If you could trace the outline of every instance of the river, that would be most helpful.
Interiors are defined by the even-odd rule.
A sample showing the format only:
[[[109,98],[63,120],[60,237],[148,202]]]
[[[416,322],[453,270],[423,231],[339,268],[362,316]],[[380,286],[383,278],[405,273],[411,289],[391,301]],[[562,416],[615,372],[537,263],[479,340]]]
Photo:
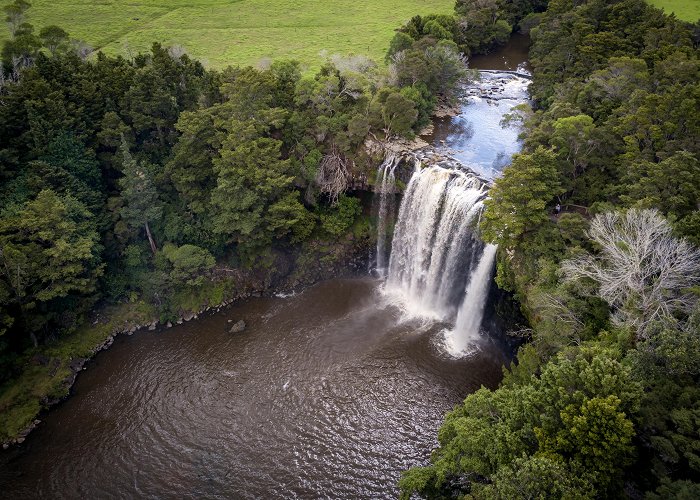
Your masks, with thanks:
[[[168,329],[118,337],[110,349],[97,355],[77,379],[71,398],[50,411],[22,446],[3,454],[0,464],[0,490],[6,498],[395,498],[401,470],[427,462],[445,413],[482,385],[495,388],[501,377],[501,367],[511,353],[498,327],[492,304],[486,306],[482,335],[471,347],[468,355],[454,356],[443,344],[449,324],[416,317],[385,295],[381,279],[365,278],[326,281],[293,296],[249,299],[214,315]],[[229,333],[230,324],[243,318],[248,326],[242,333]],[[508,147],[517,147],[512,136],[503,135]]]
[[[520,150],[521,145],[518,140],[519,126],[502,127],[503,116],[509,113],[513,107],[527,101],[529,97],[528,88],[529,80],[510,73],[515,72],[529,76],[529,65],[527,61],[527,50],[529,39],[522,35],[514,35],[508,44],[494,53],[474,57],[469,63],[471,68],[481,70],[481,80],[467,87],[465,97],[458,116],[439,118],[434,121],[434,130],[427,138],[435,147],[460,161],[484,178],[491,180],[509,163],[512,155]]]

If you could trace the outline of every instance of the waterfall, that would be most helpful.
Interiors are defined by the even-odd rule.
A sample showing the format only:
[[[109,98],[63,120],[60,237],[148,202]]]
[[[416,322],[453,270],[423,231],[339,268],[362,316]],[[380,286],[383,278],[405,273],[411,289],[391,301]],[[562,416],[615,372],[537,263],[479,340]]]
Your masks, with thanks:
[[[430,318],[439,321],[454,322],[454,328],[445,331],[447,348],[453,354],[461,354],[478,335],[483,317],[497,246],[483,244],[475,230],[487,193],[487,186],[473,174],[458,168],[435,166],[423,168],[418,165],[406,189],[400,206],[387,270],[380,264],[386,242],[377,242],[377,269],[381,276],[385,275],[384,294],[391,302],[400,304],[410,315]],[[394,182],[395,161],[393,157],[388,159],[379,167],[380,191],[380,206],[379,239],[385,233],[387,222],[387,203],[385,186]]]
[[[386,268],[387,252],[386,245],[387,233],[389,221],[393,220],[395,200],[395,170],[398,162],[395,155],[389,154],[378,168],[375,186],[375,191],[379,196],[379,206],[377,222],[376,269],[377,274],[381,277],[385,277],[387,269]]]
[[[483,318],[484,306],[488,293],[497,247],[489,244],[485,246],[477,267],[470,276],[463,303],[458,313],[454,328],[447,336],[447,343],[451,352],[457,354],[463,352],[469,344],[478,338],[480,325]]]
[[[385,183],[394,183],[394,159],[388,158],[378,169],[377,184],[381,198],[376,262],[379,276],[385,277],[383,292],[388,303],[397,305],[410,316],[416,316],[454,324],[453,328],[445,331],[448,350],[454,353],[464,352],[479,333],[490,285],[497,247],[484,244],[479,238],[476,226],[481,214],[488,187],[482,178],[493,179],[520,149],[519,129],[502,126],[503,119],[515,106],[528,102],[529,75],[516,72],[482,71],[481,81],[468,87],[466,99],[458,117],[452,120],[447,130],[435,130],[431,146],[418,149],[412,153],[417,164],[422,159],[435,165],[424,169],[418,165],[403,194],[389,252],[386,236],[388,225],[392,219],[386,204],[390,198],[386,196]],[[466,171],[465,166],[480,176]],[[389,253],[388,267],[385,260]]]
[[[483,207],[483,200],[486,196],[486,186],[475,176],[460,170],[434,166],[423,169],[418,168],[408,184],[399,211],[398,219],[393,239],[387,277],[384,289],[387,295],[400,301],[411,314],[429,317],[439,320],[449,320],[453,318],[464,296],[464,286],[484,246],[472,229]]]

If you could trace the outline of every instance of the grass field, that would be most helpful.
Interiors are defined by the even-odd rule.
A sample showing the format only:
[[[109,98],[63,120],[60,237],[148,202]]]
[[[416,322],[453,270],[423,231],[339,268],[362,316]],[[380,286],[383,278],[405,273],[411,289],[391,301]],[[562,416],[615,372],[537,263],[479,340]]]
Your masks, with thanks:
[[[182,45],[189,54],[199,59],[209,67],[220,68],[230,64],[255,64],[266,58],[295,58],[312,69],[322,62],[321,52],[364,55],[381,62],[395,29],[416,14],[451,13],[455,0],[355,0],[348,2],[336,0],[29,0],[33,4],[26,19],[38,29],[49,24],[56,24],[67,30],[72,37],[81,39],[109,54],[129,54],[148,49],[154,40],[169,45]],[[9,36],[5,30],[1,30],[0,41]],[[10,0],[0,0],[0,5],[7,5]]]
[[[700,19],[700,0],[648,0],[649,2],[657,7],[662,8],[668,13],[673,12],[679,19],[694,22]]]

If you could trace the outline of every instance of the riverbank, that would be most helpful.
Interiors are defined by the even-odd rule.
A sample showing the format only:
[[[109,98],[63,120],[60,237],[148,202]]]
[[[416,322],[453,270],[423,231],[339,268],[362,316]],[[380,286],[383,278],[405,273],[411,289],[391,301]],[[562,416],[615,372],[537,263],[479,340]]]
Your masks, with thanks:
[[[68,397],[78,374],[86,368],[86,363],[101,351],[109,348],[117,335],[131,335],[140,330],[166,330],[176,324],[196,319],[201,315],[218,311],[236,302],[252,297],[292,292],[326,279],[349,277],[366,272],[370,242],[362,227],[367,224],[366,219],[360,219],[348,234],[333,243],[320,240],[311,241],[291,254],[280,252],[274,254],[274,264],[266,269],[231,269],[218,265],[207,278],[207,283],[194,294],[190,293],[177,297],[177,319],[162,323],[157,307],[141,301],[104,305],[98,308],[83,325],[59,338],[25,354],[22,364],[24,368],[19,376],[0,387],[0,440],[4,449],[12,445],[24,443],[25,438],[41,423],[41,414]]]
[[[27,436],[40,422],[39,415],[68,397],[77,376],[97,353],[110,347],[116,335],[130,335],[141,329],[166,329],[176,324],[196,319],[203,314],[221,309],[246,298],[296,291],[326,279],[349,277],[366,272],[370,248],[373,244],[368,218],[364,216],[358,220],[350,232],[333,242],[319,240],[311,241],[291,254],[276,251],[273,263],[266,269],[246,270],[217,266],[208,278],[206,284],[193,293],[189,290],[175,298],[177,317],[162,320],[156,307],[141,301],[107,305],[98,308],[85,323],[74,331],[27,353],[22,362],[23,369],[20,375],[0,388],[0,443],[6,448],[14,444],[21,444]],[[462,164],[450,154],[423,140],[433,130],[427,130],[412,140],[377,141],[369,138],[365,144],[367,155],[378,165],[386,154],[394,154],[403,158],[397,171],[397,187],[406,186],[418,162],[425,166],[438,164],[451,168],[465,168]],[[373,188],[372,171],[361,170],[351,181],[351,190],[372,192]],[[449,107],[442,105],[435,110],[434,121],[460,115],[461,105]],[[490,183],[486,178],[479,177],[484,184]]]
[[[427,462],[443,415],[480,386],[496,387],[502,376],[501,365],[508,359],[499,342],[484,341],[478,354],[457,358],[448,357],[441,348],[444,324],[402,319],[402,309],[387,304],[380,279],[365,277],[324,281],[291,296],[241,300],[217,314],[207,314],[163,332],[149,331],[118,337],[108,351],[97,355],[77,379],[70,398],[51,410],[22,445],[0,454],[0,490],[12,498],[89,498],[116,491],[123,497],[179,498],[184,493],[203,498],[229,497],[231,490],[247,498],[398,498],[396,484],[403,469]],[[240,319],[246,322],[245,332],[231,334],[230,328]]]

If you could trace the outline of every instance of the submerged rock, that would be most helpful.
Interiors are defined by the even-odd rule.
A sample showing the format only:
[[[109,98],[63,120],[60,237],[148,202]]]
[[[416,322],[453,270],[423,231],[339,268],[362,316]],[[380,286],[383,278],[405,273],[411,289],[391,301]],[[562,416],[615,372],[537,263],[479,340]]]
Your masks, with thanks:
[[[231,326],[230,330],[230,333],[237,333],[241,332],[245,330],[247,325],[246,325],[245,321],[241,320],[239,320]]]

